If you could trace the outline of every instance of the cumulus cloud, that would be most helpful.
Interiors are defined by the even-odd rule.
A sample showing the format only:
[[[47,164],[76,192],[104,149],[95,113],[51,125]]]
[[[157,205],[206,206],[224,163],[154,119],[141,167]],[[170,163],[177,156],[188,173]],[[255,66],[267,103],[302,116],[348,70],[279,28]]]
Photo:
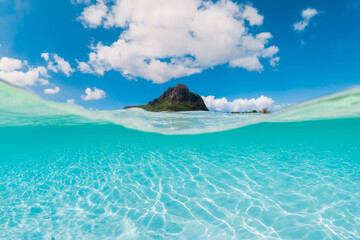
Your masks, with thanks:
[[[280,105],[275,105],[273,108],[274,111],[278,111],[284,109],[285,108],[287,108],[293,105],[291,104],[278,104]]]
[[[264,58],[273,59],[279,50],[276,46],[267,46],[269,41],[272,37],[271,33],[265,32],[254,35],[250,32],[250,28],[262,25],[264,17],[258,13],[258,10],[250,5],[236,3],[230,0],[213,1],[197,0],[117,0],[107,1],[99,0],[94,4],[85,7],[79,19],[86,27],[93,28],[101,27],[108,28],[118,28],[121,33],[117,41],[109,45],[105,45],[100,42],[92,46],[92,51],[87,62],[78,62],[78,69],[85,73],[93,73],[101,75],[106,71],[115,70],[130,78],[139,77],[158,83],[164,83],[174,78],[178,78],[202,72],[204,70],[218,65],[227,64],[232,67],[240,67],[252,71],[263,71],[263,66],[260,59]]]
[[[0,71],[11,71],[22,68],[23,64],[23,62],[17,59],[5,57],[2,57],[0,60]]]
[[[90,4],[91,2],[91,0],[71,0],[71,3],[75,5],[82,4]]]
[[[209,110],[213,111],[226,112],[249,112],[254,110],[259,111],[264,110],[262,109],[266,108],[270,109],[274,103],[274,100],[268,97],[264,96],[262,96],[256,99],[255,98],[247,99],[236,99],[232,101],[229,101],[224,97],[216,100],[214,96],[208,96],[206,97],[202,97],[205,103]]]
[[[106,97],[106,93],[102,90],[95,87],[94,86],[94,90],[92,90],[89,88],[88,87],[85,91],[86,94],[81,96],[84,101],[94,100],[98,100]]]
[[[275,67],[279,65],[280,57],[274,57],[276,58],[272,58],[270,61],[270,65],[273,67]]]
[[[41,56],[46,62],[49,61],[49,53],[45,52],[41,54]]]
[[[302,11],[302,14],[303,20],[298,22],[293,25],[294,30],[299,31],[299,32],[304,31],[304,29],[308,26],[311,19],[315,16],[319,14],[319,12],[315,9],[310,7]]]
[[[85,62],[83,62],[77,61],[78,65],[78,70],[83,73],[92,73],[92,68]]]
[[[75,99],[67,99],[66,103],[67,102],[69,104],[75,104]]]
[[[50,88],[44,89],[44,93],[47,94],[56,94],[60,92],[60,88],[57,86],[54,88]]]
[[[78,20],[82,21],[86,27],[95,28],[99,26],[103,23],[103,19],[105,18],[108,12],[108,8],[103,1],[100,0],[95,4],[85,8]]]
[[[263,24],[263,21],[264,17],[258,13],[258,10],[252,7],[247,6],[244,11],[243,13],[243,17],[248,20],[250,25],[253,26],[253,25],[257,25],[259,26]]]
[[[55,73],[62,72],[68,77],[69,77],[71,73],[75,72],[75,71],[71,66],[69,63],[55,53],[56,54],[50,54],[46,52],[45,52],[41,54],[41,56],[47,63],[47,68]]]
[[[26,61],[22,61],[14,58],[2,57],[0,60],[0,79],[15,85],[23,87],[26,86],[30,86],[38,84],[42,85],[46,85],[50,82],[44,78],[49,78],[46,68],[42,66],[38,67],[31,67]]]

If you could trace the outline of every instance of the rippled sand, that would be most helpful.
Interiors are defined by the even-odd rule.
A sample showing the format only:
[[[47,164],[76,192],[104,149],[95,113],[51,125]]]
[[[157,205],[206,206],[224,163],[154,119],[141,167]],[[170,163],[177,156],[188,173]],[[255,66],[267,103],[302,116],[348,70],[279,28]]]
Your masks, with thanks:
[[[96,126],[34,127],[9,127],[0,129],[0,239],[360,239],[360,119],[346,119],[295,123],[264,123],[226,132],[187,136],[168,136],[140,132],[113,125]]]

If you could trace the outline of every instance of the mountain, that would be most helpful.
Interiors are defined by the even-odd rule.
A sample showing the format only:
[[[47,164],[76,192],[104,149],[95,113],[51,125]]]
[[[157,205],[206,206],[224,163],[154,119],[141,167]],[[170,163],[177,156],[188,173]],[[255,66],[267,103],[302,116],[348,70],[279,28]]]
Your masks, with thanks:
[[[124,108],[127,109],[136,107],[141,108],[148,111],[158,112],[163,111],[209,111],[205,104],[202,98],[198,94],[191,92],[185,85],[179,84],[174,87],[167,89],[161,96],[157,98],[145,105],[133,106],[128,106]]]

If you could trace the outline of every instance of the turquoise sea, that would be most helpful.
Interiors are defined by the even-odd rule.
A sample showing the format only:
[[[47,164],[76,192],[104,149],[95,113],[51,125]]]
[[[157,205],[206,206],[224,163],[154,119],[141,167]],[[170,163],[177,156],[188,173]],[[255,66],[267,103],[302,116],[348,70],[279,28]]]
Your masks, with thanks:
[[[360,88],[354,89],[294,106],[280,112],[268,115],[205,113],[148,113],[141,110],[89,111],[77,106],[57,103],[42,100],[33,94],[0,82],[0,239],[276,239],[360,239]]]

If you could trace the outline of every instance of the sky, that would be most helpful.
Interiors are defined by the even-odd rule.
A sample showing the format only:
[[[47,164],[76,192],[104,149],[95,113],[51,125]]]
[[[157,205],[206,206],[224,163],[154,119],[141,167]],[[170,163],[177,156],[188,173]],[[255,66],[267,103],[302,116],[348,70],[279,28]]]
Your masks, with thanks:
[[[214,1],[190,0],[0,0],[0,79],[34,92],[44,99],[78,104],[90,109],[119,109],[129,105],[144,104],[160,95],[168,88],[180,83],[188,86],[190,90],[204,97],[205,102],[211,110],[228,111],[245,110],[254,106],[278,108],[343,90],[360,84],[360,0],[304,0],[300,1],[282,0],[260,0],[246,1],[226,0]]]

